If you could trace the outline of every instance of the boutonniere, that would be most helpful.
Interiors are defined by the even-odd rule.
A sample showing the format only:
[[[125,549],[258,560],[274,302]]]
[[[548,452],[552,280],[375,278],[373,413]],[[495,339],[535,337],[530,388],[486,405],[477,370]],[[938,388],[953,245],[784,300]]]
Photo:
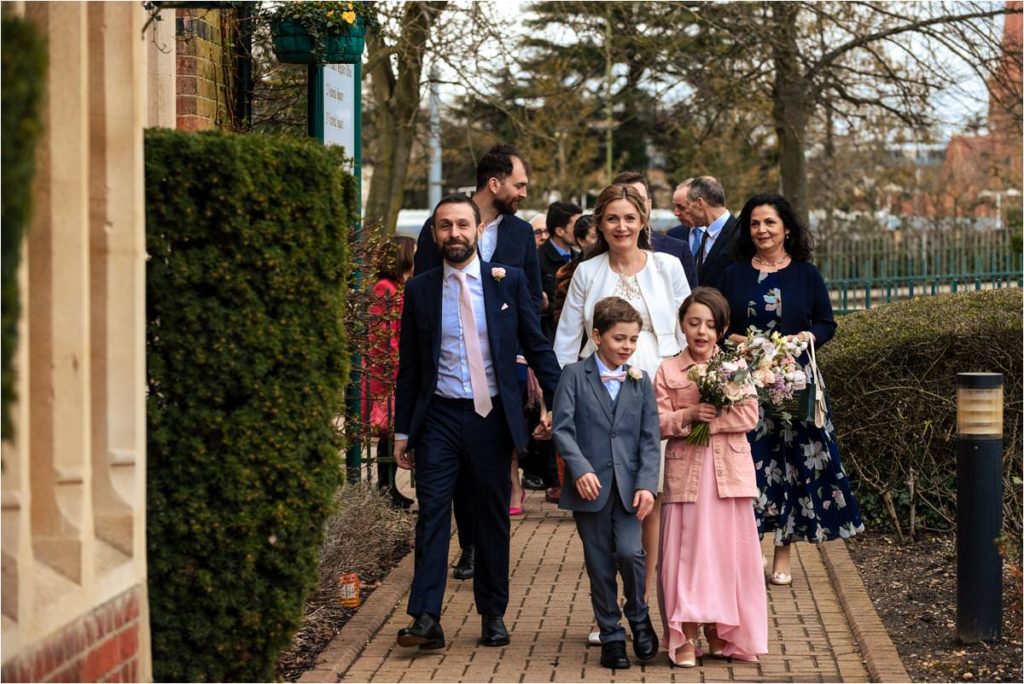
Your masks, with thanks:
[[[506,275],[506,270],[501,267],[492,267],[491,272],[492,277],[498,282],[504,279]]]
[[[630,367],[627,372],[629,378],[634,381],[638,381],[642,380],[643,376],[643,371],[636,367]]]

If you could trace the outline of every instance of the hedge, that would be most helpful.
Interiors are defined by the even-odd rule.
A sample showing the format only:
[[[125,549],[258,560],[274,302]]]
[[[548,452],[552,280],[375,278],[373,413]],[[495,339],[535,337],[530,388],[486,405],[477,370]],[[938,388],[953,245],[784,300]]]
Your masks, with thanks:
[[[260,136],[150,130],[145,137],[147,222],[148,539],[149,581],[154,677],[164,681],[267,681],[273,678],[273,662],[300,624],[304,598],[317,582],[317,553],[334,494],[341,483],[340,438],[333,421],[343,409],[343,392],[349,369],[347,341],[343,323],[348,265],[347,233],[355,201],[355,180],[340,169],[341,154],[311,141]]]
[[[1022,415],[1022,291],[1016,288],[926,297],[843,316],[836,336],[819,356],[833,410],[840,446],[863,510],[878,523],[890,523],[900,535],[920,529],[950,529],[955,525],[956,467],[956,374],[962,372],[996,372],[1004,374],[1004,530],[1020,549],[1021,527]]]
[[[3,86],[0,90],[0,155],[0,185],[3,189],[0,246],[2,289],[0,293],[0,345],[2,358],[0,372],[2,411],[0,430],[8,440],[13,435],[9,409],[15,398],[16,378],[13,360],[17,345],[20,310],[18,279],[21,245],[29,225],[36,143],[41,132],[40,110],[46,73],[47,55],[45,41],[29,22],[9,15],[9,8],[4,5],[0,28],[0,58]]]

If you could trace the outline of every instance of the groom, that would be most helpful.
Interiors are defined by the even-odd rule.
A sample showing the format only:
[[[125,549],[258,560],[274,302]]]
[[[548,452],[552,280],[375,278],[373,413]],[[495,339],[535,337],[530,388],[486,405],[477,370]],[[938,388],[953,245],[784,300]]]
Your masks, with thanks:
[[[479,209],[469,197],[455,195],[444,197],[434,210],[431,233],[444,263],[407,281],[400,338],[395,417],[395,458],[400,468],[415,467],[419,515],[416,527],[414,578],[407,611],[415,620],[411,626],[398,631],[398,645],[432,649],[445,647],[440,615],[446,585],[452,498],[460,472],[470,480],[477,551],[473,596],[482,621],[481,645],[502,646],[510,642],[503,618],[508,601],[510,470],[513,447],[522,451],[528,444],[516,367],[517,346],[521,347],[550,401],[561,371],[548,339],[544,337],[523,271],[481,261],[476,250],[481,227]]]

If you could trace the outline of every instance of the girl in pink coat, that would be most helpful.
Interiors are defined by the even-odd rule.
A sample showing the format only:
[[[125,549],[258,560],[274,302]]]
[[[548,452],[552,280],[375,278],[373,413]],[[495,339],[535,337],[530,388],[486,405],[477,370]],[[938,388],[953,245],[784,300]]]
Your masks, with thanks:
[[[678,355],[663,361],[656,375],[655,386],[662,439],[667,439],[661,513],[660,558],[658,595],[666,645],[671,662],[678,667],[696,666],[698,626],[703,624],[708,655],[753,660],[767,651],[767,602],[761,552],[752,503],[758,491],[746,433],[757,425],[758,407],[755,395],[719,411],[711,404],[701,403],[697,384],[688,378],[688,371],[696,364],[708,362],[718,350],[717,344],[729,326],[729,306],[723,296],[714,288],[698,287],[680,306],[679,318],[688,346]],[[696,421],[709,423],[711,437],[708,446],[687,443],[685,439]]]

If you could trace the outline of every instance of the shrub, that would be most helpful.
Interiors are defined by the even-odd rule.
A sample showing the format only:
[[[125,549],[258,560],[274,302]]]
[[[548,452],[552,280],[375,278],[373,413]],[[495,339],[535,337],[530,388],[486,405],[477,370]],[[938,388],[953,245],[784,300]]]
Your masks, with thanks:
[[[1020,549],[1021,522],[1022,416],[1022,291],[1017,288],[926,297],[843,316],[835,340],[821,352],[820,359],[833,410],[841,449],[865,514],[890,521],[899,535],[918,527],[947,529],[955,525],[956,487],[956,374],[962,372],[998,372],[1004,375],[1004,526]]]
[[[0,93],[2,160],[0,167],[2,171],[2,230],[0,234],[2,241],[2,290],[0,294],[2,363],[0,374],[2,389],[2,416],[0,420],[0,431],[9,439],[13,435],[9,411],[15,396],[16,378],[12,361],[17,347],[17,328],[20,315],[18,276],[22,240],[30,218],[35,145],[42,128],[40,117],[41,98],[45,80],[47,57],[45,42],[31,24],[8,14],[7,5],[3,9],[0,45],[3,87]]]
[[[146,133],[147,246],[148,515],[149,589],[155,678],[176,681],[269,681],[275,659],[300,624],[304,597],[317,582],[317,551],[341,476],[336,416],[341,412],[349,359],[343,321],[348,263],[347,231],[355,188],[353,178],[340,169],[341,154],[310,141],[269,137],[153,130]]]

